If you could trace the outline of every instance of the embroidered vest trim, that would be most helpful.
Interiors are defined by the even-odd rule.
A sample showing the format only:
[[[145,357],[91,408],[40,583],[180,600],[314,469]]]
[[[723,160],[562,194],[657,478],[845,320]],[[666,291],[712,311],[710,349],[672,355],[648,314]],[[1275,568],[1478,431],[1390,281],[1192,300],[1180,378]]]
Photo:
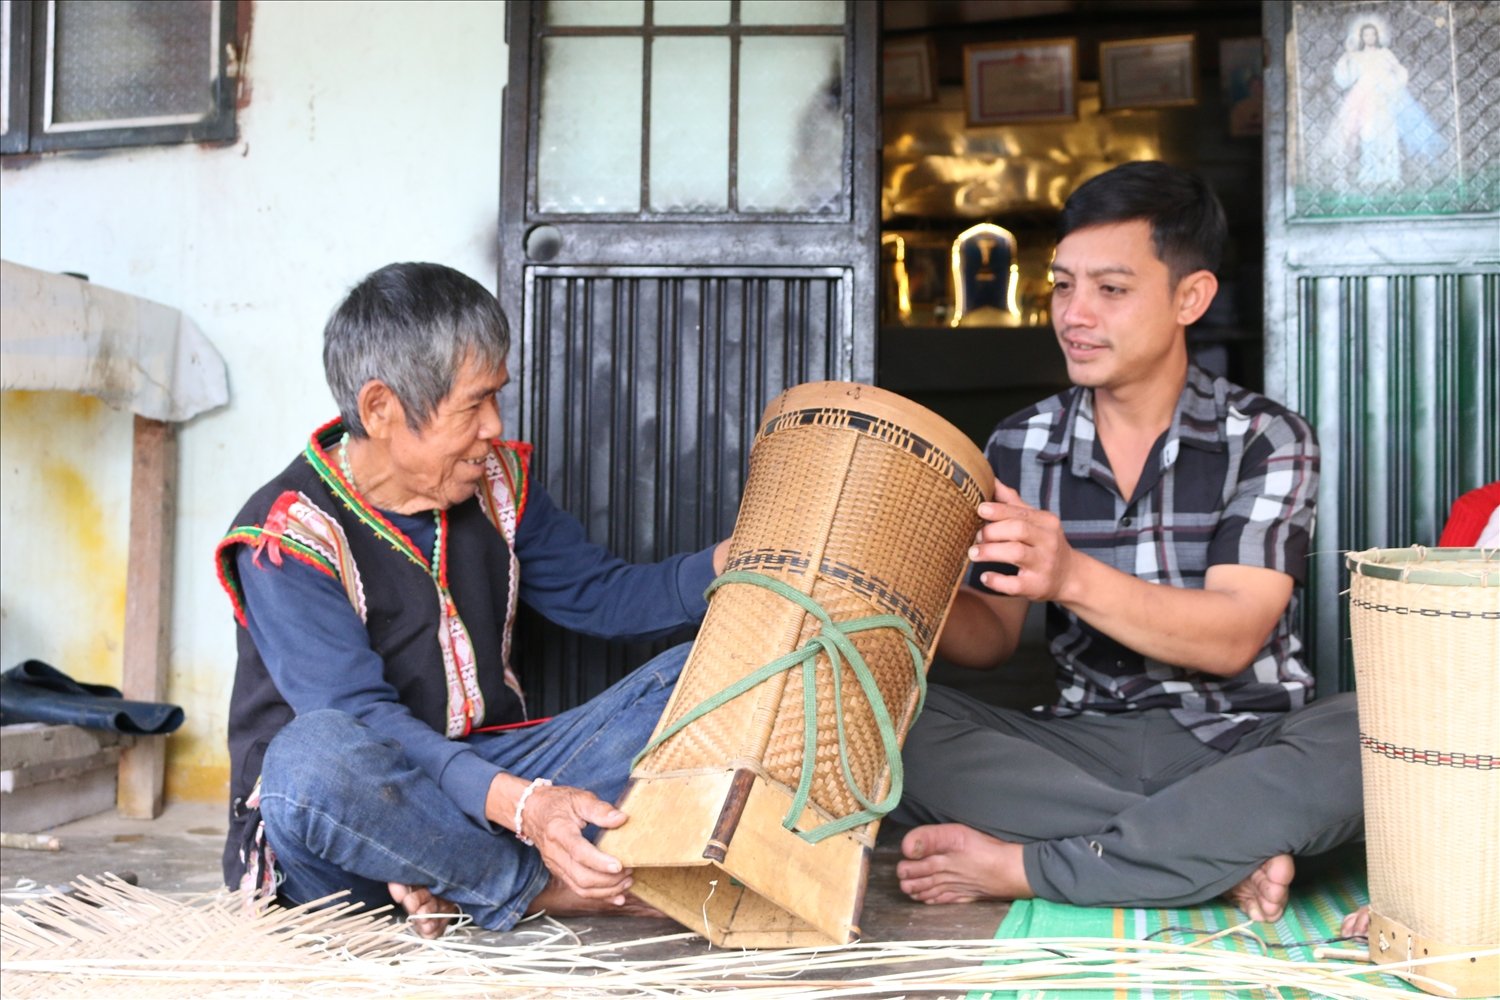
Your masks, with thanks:
[[[439,620],[437,630],[448,690],[445,733],[450,739],[466,737],[486,712],[472,643],[448,586],[447,563],[449,536],[447,511],[438,512],[437,573],[432,573],[432,560],[353,487],[326,451],[344,435],[342,421],[336,417],[311,434],[303,456],[332,494],[372,532],[426,572],[438,591]],[[364,586],[341,521],[301,492],[286,491],[278,497],[262,525],[235,526],[216,547],[216,570],[240,625],[246,625],[243,597],[231,567],[236,545],[251,545],[256,566],[263,554],[278,567],[286,554],[341,582],[361,622],[368,621]],[[493,441],[484,466],[484,487],[477,496],[482,511],[505,539],[510,552],[506,617],[501,637],[501,655],[504,684],[514,692],[526,717],[525,697],[511,664],[511,640],[518,603],[520,566],[515,550],[515,539],[527,503],[531,446],[524,442]]]

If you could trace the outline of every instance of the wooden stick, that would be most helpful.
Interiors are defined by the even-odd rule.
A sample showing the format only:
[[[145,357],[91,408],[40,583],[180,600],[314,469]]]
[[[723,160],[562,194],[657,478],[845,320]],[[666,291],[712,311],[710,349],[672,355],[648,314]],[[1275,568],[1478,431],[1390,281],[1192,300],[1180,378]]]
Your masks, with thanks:
[[[128,699],[155,702],[165,701],[169,666],[173,540],[177,463],[176,430],[172,424],[137,416],[134,421],[125,625],[123,641],[122,693]],[[154,819],[162,812],[166,749],[164,736],[143,736],[121,755],[117,803],[122,817]]]
[[[61,842],[57,837],[34,834],[12,833],[0,832],[0,847],[25,850],[57,852],[61,850]]]

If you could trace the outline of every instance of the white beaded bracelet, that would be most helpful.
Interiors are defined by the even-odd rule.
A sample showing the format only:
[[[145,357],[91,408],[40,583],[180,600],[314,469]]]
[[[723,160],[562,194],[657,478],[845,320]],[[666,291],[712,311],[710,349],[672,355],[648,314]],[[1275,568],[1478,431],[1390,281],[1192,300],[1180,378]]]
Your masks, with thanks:
[[[521,794],[517,802],[513,823],[515,835],[520,842],[528,847],[534,846],[534,842],[523,834],[523,812],[528,799],[536,788],[540,786],[550,786],[554,783],[548,779],[539,777],[534,779]]]

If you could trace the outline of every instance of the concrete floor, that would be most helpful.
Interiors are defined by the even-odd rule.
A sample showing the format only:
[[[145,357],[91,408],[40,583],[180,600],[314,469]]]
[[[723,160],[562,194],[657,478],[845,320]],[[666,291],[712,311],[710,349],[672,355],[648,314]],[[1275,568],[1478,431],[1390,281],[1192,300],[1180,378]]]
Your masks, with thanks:
[[[128,820],[111,811],[48,830],[61,841],[62,849],[55,853],[0,848],[0,904],[13,905],[38,892],[57,891],[78,877],[132,873],[139,887],[170,896],[207,893],[221,888],[220,859],[227,825],[226,808],[222,804],[172,803],[156,821]],[[888,823],[882,829],[873,860],[860,924],[865,942],[991,939],[1009,907],[1005,902],[950,906],[925,906],[911,902],[899,890],[895,874],[901,830]],[[990,672],[964,671],[936,662],[929,674],[931,682],[948,684],[995,703],[1023,706],[1048,700],[1052,693],[1049,664],[1039,655],[1034,669]],[[617,917],[560,920],[584,943],[605,945],[678,935],[685,928],[668,918]],[[697,937],[634,947],[632,954],[646,960],[689,958],[708,946],[704,940]],[[513,946],[534,943],[533,929],[525,926],[520,932],[494,933],[469,928],[461,932],[479,944]],[[853,979],[864,973],[853,967],[843,973],[824,970],[822,978]],[[907,968],[914,971],[932,963],[915,963]]]
[[[225,809],[218,804],[172,803],[156,821],[124,819],[112,811],[47,830],[61,842],[61,851],[53,852],[0,848],[0,904],[14,905],[41,892],[55,892],[79,877],[131,873],[139,886],[168,896],[195,895],[221,888],[220,859],[226,828]],[[868,941],[991,938],[1008,908],[1006,903],[930,907],[912,903],[899,890],[895,876],[900,830],[888,825],[882,832],[872,866],[861,925]],[[659,918],[622,918],[560,921],[593,942],[610,943],[674,934],[683,929],[675,921]],[[648,957],[668,957],[686,945],[674,944]],[[470,931],[491,941],[513,943],[507,936]]]
[[[140,887],[168,896],[192,896],[221,889],[220,860],[227,826],[226,807],[217,803],[171,803],[159,818],[150,821],[123,819],[114,810],[47,830],[61,842],[61,851],[47,852],[0,848],[0,905],[15,905],[41,892],[59,892],[79,876],[131,875]],[[899,890],[895,874],[902,829],[885,824],[874,855],[860,924],[865,942],[991,939],[1009,907],[1005,902],[951,906],[925,906],[911,902]],[[646,960],[694,957],[709,945],[701,938],[676,939],[685,928],[668,918],[621,917],[605,919],[595,918],[558,920],[587,945],[609,945],[665,937],[675,939],[645,946],[633,944],[632,955]],[[1028,705],[1045,699],[1051,694],[1048,672],[977,674],[935,664],[929,679],[970,690],[975,695],[1001,704]],[[535,929],[525,926],[519,931],[496,933],[469,928],[459,932],[477,944],[515,946],[535,943]],[[819,978],[845,980],[866,974],[859,968],[823,971]],[[915,972],[935,963],[911,963],[903,968]]]
[[[53,853],[0,848],[0,904],[17,905],[39,892],[55,892],[80,875],[132,872],[140,886],[171,897],[217,891],[220,887],[219,863],[226,822],[220,805],[176,803],[154,821],[126,820],[111,812],[47,830],[61,841],[63,850]],[[876,851],[862,922],[865,941],[990,939],[1009,905],[993,903],[929,908],[909,901],[899,892],[894,875],[899,831],[892,827]],[[581,944],[606,947],[631,942],[630,957],[645,961],[695,960],[712,948],[702,937],[683,937],[683,927],[671,919],[634,917],[596,918],[558,920]],[[551,934],[546,925],[526,924],[511,932],[499,933],[470,928],[449,932],[474,946],[534,947],[538,933]],[[836,990],[835,982],[860,979],[872,973],[856,965],[787,978],[793,980],[810,976]],[[951,971],[951,961],[912,961],[882,970],[918,975],[924,970]],[[922,992],[932,1000],[960,1000],[967,990]],[[144,984],[131,995],[150,995],[149,984]]]
[[[168,895],[210,892],[222,885],[219,860],[226,832],[225,807],[216,804],[172,803],[157,820],[125,820],[112,810],[45,831],[60,840],[62,850],[55,852],[0,848],[0,902],[11,904],[49,886],[64,886],[79,876],[96,877],[105,873],[133,873],[140,886]]]
[[[0,848],[0,902],[12,904],[48,886],[64,886],[79,876],[132,872],[140,886],[163,894],[193,894],[215,890],[221,887],[220,858],[227,826],[226,807],[216,803],[170,803],[160,817],[151,821],[123,819],[114,810],[48,830],[59,839],[63,849],[57,853]],[[866,941],[990,938],[1009,907],[1004,903],[930,907],[912,903],[899,891],[895,876],[900,830],[886,823],[873,859],[861,924]],[[928,680],[959,688],[992,703],[1025,706],[1047,700],[1053,692],[1049,665],[1039,643],[1040,618],[1034,616],[1027,628],[1037,633],[1035,664],[1002,672],[963,671],[940,662],[933,665]],[[616,918],[586,922],[598,940],[613,942],[673,933],[681,928],[675,922],[660,919]]]
[[[220,860],[227,826],[226,807],[220,803],[170,803],[160,817],[152,821],[123,819],[113,810],[45,831],[60,840],[61,850],[53,852],[0,848],[0,905],[15,906],[40,893],[60,892],[80,876],[96,878],[106,873],[132,877],[138,886],[169,897],[194,896],[221,890]],[[1006,903],[983,903],[955,906],[925,906],[911,902],[899,890],[895,874],[901,829],[886,823],[874,854],[860,925],[865,942],[991,939],[1009,907]],[[683,926],[667,918],[621,917],[605,919],[596,917],[558,920],[583,944],[609,946],[631,942],[630,956],[644,960],[696,959],[710,946],[701,937],[682,937]],[[539,928],[528,924],[512,932],[500,933],[468,928],[455,932],[474,945],[534,946]],[[819,971],[816,978],[835,981],[856,980],[868,971],[852,966]],[[913,974],[948,967],[945,961],[912,961],[899,969]],[[934,1000],[966,996],[966,990],[951,993],[923,992]],[[1009,698],[1024,703],[1025,693],[1009,690]],[[955,676],[948,683],[971,681],[971,677]]]

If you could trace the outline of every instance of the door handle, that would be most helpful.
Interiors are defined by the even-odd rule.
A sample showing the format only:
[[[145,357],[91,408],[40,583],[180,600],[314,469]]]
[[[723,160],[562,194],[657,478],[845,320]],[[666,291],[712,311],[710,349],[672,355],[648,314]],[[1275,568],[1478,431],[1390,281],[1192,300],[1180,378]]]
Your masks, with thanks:
[[[554,226],[545,224],[534,227],[527,232],[524,242],[524,250],[528,259],[540,262],[550,261],[556,257],[562,248],[562,232]]]

